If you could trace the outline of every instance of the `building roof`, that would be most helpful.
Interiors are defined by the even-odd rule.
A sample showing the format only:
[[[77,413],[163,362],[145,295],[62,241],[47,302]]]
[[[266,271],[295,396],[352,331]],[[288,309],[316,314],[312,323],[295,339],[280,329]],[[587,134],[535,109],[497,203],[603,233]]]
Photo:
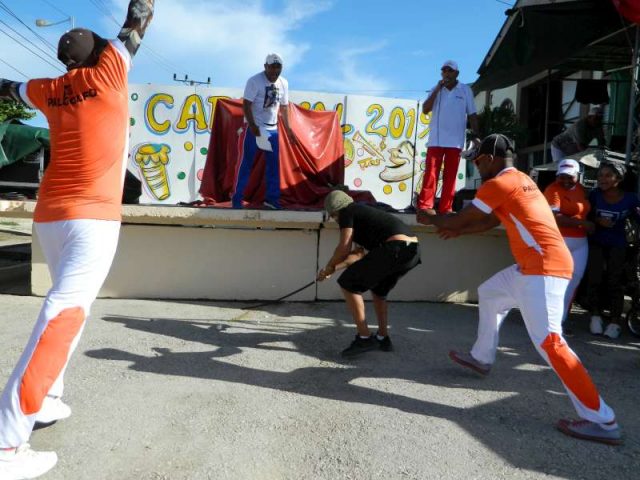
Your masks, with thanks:
[[[514,7],[505,12],[508,17],[478,70],[479,77],[472,87],[477,92],[504,88],[544,71],[552,69],[569,73],[579,70],[605,71],[630,66],[634,39],[633,24],[620,15],[610,0],[518,0]]]

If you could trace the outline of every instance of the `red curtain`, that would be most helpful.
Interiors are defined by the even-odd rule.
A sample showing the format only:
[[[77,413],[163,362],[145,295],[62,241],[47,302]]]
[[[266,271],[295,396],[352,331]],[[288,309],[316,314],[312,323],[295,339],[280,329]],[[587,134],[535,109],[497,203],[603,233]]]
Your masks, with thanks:
[[[640,0],[612,0],[615,6],[620,13],[628,20],[635,23],[640,24]]]
[[[342,133],[337,112],[310,111],[289,103],[290,125],[298,140],[297,145],[291,145],[280,117],[279,122],[279,146],[281,205],[288,209],[321,209],[326,195],[334,184],[344,184],[344,150]],[[229,206],[239,159],[239,132],[243,125],[242,100],[225,100],[217,101],[211,138],[200,190],[202,196],[209,205]],[[264,172],[265,168],[264,153],[258,150],[251,175],[243,196],[249,207],[261,205],[265,195]],[[370,192],[350,192],[357,200],[375,202]]]

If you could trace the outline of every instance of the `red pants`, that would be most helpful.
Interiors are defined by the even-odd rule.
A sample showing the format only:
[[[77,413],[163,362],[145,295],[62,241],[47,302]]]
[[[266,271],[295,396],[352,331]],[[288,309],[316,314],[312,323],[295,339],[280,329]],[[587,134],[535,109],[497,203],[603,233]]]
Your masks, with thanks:
[[[441,213],[447,213],[452,211],[452,207],[455,190],[455,185],[457,173],[459,165],[461,149],[446,147],[428,147],[426,155],[426,165],[423,180],[422,188],[418,198],[417,210],[432,209],[434,206],[437,184],[443,160],[444,160],[443,181],[438,211]]]

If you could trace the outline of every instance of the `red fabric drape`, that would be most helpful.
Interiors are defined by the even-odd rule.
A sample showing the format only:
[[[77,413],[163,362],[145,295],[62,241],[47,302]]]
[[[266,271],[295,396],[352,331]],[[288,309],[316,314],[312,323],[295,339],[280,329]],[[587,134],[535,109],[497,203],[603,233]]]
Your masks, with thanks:
[[[640,0],[612,0],[615,6],[620,13],[628,20],[635,23],[640,24]]]
[[[279,147],[281,206],[290,209],[322,209],[324,198],[334,184],[344,184],[344,151],[342,134],[337,112],[322,112],[307,110],[289,103],[290,125],[298,140],[298,144],[292,146],[280,117],[279,122]],[[239,132],[243,125],[242,101],[225,99],[217,101],[211,138],[200,190],[206,204],[229,206],[239,159]],[[258,150],[251,175],[244,193],[245,201],[251,206],[261,205],[265,194],[264,175],[264,153]],[[349,192],[356,200],[374,203],[376,199],[368,192]]]

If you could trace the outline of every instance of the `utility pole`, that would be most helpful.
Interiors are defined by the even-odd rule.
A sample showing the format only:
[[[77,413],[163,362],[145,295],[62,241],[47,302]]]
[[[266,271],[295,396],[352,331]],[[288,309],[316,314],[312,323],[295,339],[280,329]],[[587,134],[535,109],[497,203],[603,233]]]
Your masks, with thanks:
[[[190,85],[190,86],[199,85],[210,85],[211,83],[211,78],[208,76],[206,81],[200,81],[192,79],[189,79],[187,74],[184,75],[184,78],[179,78],[178,79],[177,74],[174,73],[173,78],[174,81]]]

